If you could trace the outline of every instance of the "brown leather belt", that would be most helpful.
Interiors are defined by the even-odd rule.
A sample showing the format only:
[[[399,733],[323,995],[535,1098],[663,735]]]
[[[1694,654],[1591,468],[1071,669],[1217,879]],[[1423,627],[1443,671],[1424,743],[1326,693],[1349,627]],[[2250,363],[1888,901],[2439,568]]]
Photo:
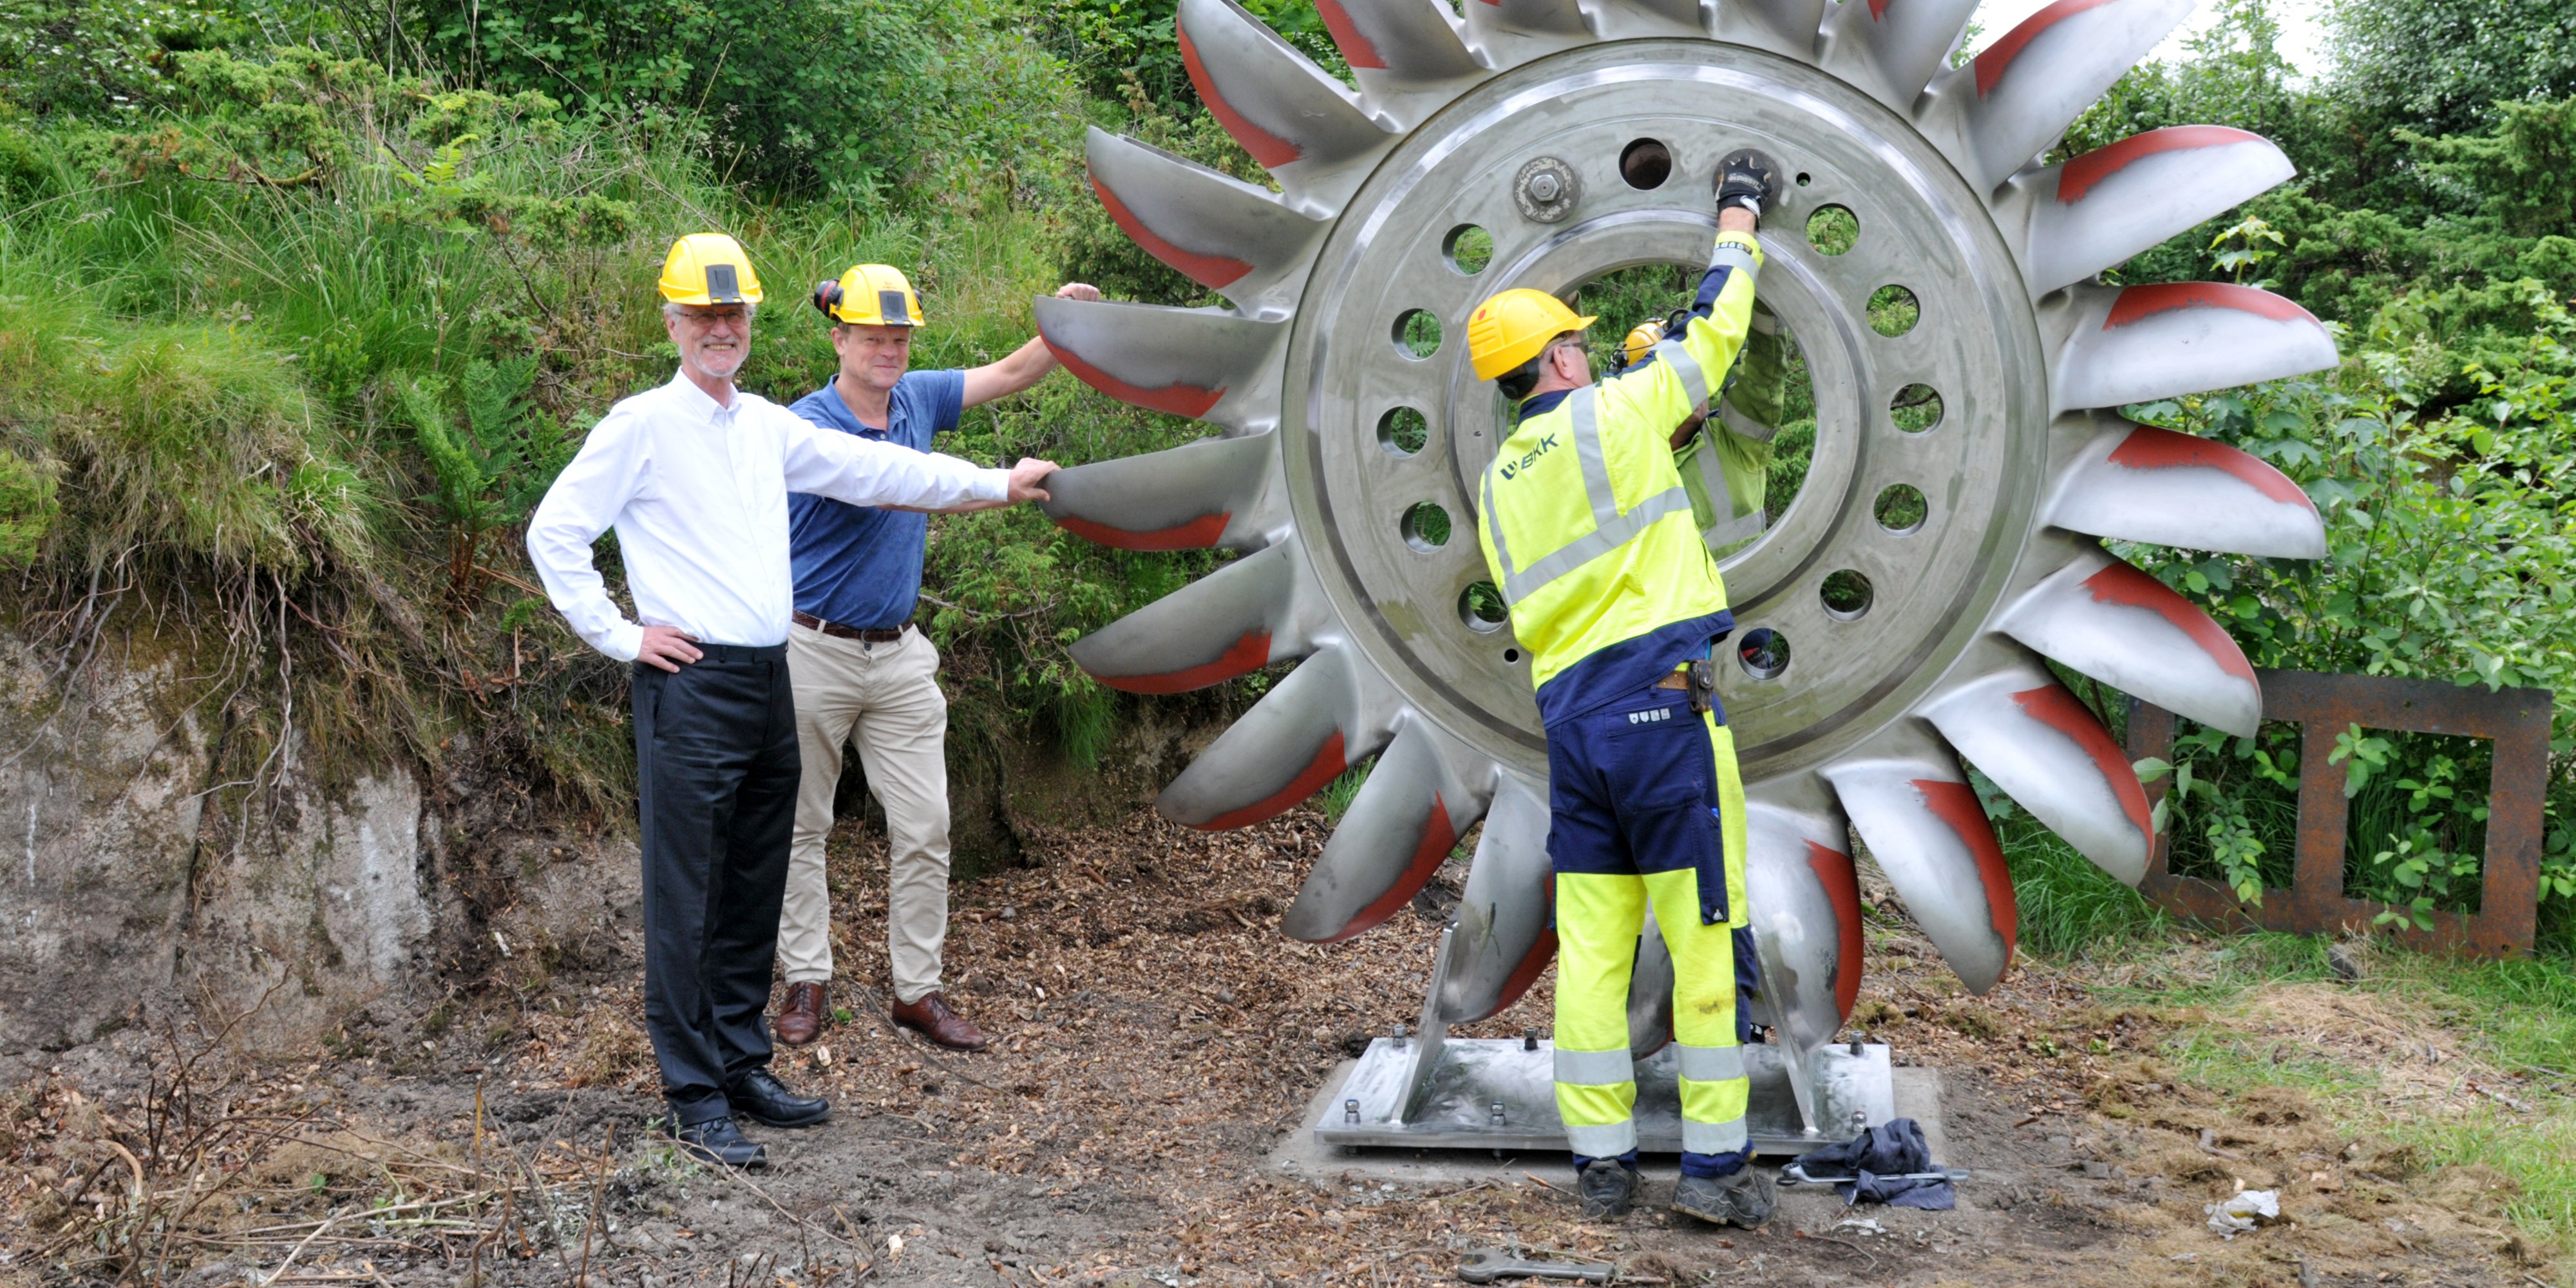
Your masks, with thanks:
[[[792,612],[792,620],[797,624],[833,637],[868,643],[889,643],[899,641],[908,627],[888,628],[856,628],[829,622],[799,610]]]
[[[1689,691],[1688,671],[1676,670],[1665,675],[1655,683],[1654,688],[1684,691]]]

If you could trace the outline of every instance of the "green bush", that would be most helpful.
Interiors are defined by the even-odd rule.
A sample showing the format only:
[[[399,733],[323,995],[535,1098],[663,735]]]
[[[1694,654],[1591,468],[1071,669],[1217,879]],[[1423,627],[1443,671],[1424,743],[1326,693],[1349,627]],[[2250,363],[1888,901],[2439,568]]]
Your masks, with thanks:
[[[2576,534],[2564,516],[2576,489],[2566,445],[2575,437],[2576,320],[2534,282],[2520,288],[2538,329],[2516,353],[2466,371],[2480,397],[2439,414],[2425,412],[2421,335],[2376,335],[2334,383],[2292,382],[2131,408],[2132,415],[2234,444],[2279,466],[2309,492],[2325,520],[2331,553],[2319,562],[2249,559],[2140,547],[2126,553],[2226,624],[2258,666],[2426,678],[2465,684],[2544,687],[2557,692],[2544,898],[2576,902],[2576,784],[2576,635],[2566,627],[2576,603]],[[2484,834],[2484,744],[2463,752],[2429,737],[2347,729],[2329,759],[2344,767],[2353,816],[2352,885],[2362,895],[2418,909],[2473,910]],[[2299,751],[2285,729],[2246,740],[2203,730],[2178,739],[2170,828],[2178,867],[2227,880],[2247,896],[2286,881]]]
[[[160,93],[172,53],[218,44],[249,35],[256,25],[242,20],[229,5],[201,0],[0,0],[0,103],[34,113],[79,112],[135,112]]]
[[[611,7],[580,0],[482,0],[422,11],[414,26],[426,50],[471,83],[502,91],[539,90],[593,117],[633,116],[684,134],[704,133],[716,177],[872,209],[895,197],[936,197],[956,186],[1058,184],[1061,138],[1080,112],[1054,62],[1025,37],[1026,18],[1002,0],[663,0]]]

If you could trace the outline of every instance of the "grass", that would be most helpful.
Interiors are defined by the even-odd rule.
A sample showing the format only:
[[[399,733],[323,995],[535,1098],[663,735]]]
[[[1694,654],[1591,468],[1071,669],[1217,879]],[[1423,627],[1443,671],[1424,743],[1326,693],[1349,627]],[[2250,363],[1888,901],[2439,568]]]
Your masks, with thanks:
[[[2052,958],[2075,958],[2117,946],[2163,940],[2172,930],[2172,920],[2131,888],[2108,876],[2055,834],[2026,815],[2017,812],[1998,822],[1996,828],[2013,872],[2021,949]]]
[[[2421,1038],[2516,1079],[2505,1093],[2531,1107],[2529,1114],[2489,1102],[2446,1113],[2406,1113],[2375,1099],[2386,1072],[2274,1034],[2253,1032],[2247,1013],[2265,988],[2338,981],[2327,939],[2266,932],[2226,936],[2205,947],[2175,943],[2190,930],[2102,872],[2029,817],[2017,814],[1997,823],[2015,879],[2023,950],[2058,961],[2086,963],[2093,994],[2107,1005],[2152,1007],[2186,1018],[2165,1051],[2182,1080],[2232,1095],[2270,1086],[2304,1090],[2340,1130],[2413,1147],[2433,1166],[2483,1165],[2513,1180],[2517,1190],[2501,1200],[2504,1213],[2523,1231],[2563,1249],[2576,1248],[2576,1035],[2576,960],[2558,952],[2503,962],[2439,957],[2381,945],[2358,945],[2364,977],[2339,985],[2384,1000],[2400,1013],[2424,1015],[2435,1027]]]

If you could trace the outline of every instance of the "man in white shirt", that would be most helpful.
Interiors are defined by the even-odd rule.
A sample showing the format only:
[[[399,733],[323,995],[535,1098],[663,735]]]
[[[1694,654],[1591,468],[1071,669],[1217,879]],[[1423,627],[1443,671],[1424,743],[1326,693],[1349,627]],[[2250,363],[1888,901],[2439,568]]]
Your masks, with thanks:
[[[793,1094],[767,1069],[772,1047],[764,1022],[801,770],[785,647],[793,604],[786,495],[803,491],[857,504],[958,510],[1047,499],[1039,484],[1056,466],[1033,458],[1004,471],[824,430],[731,382],[746,356],[760,289],[747,257],[730,236],[699,232],[674,243],[661,278],[667,330],[682,359],[671,383],[622,401],[598,424],[548,492],[528,526],[529,551],[552,601],[586,642],[632,667],[646,931],[645,1013],[677,1139],[694,1155],[730,1166],[762,1166],[766,1150],[740,1135],[735,1117],[775,1126],[806,1126],[829,1117],[827,1101]],[[590,555],[593,542],[613,526],[639,621],[629,621],[608,595]]]

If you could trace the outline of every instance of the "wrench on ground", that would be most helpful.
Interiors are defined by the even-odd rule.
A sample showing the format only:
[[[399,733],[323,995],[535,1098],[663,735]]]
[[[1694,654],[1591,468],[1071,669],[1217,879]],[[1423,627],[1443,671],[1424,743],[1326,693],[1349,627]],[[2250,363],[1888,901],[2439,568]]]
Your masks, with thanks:
[[[1573,1280],[1593,1284],[1608,1284],[1615,1268],[1609,1263],[1530,1261],[1496,1249],[1472,1251],[1462,1256],[1457,1273],[1460,1279],[1470,1284],[1490,1284],[1506,1278],[1537,1278]]]

